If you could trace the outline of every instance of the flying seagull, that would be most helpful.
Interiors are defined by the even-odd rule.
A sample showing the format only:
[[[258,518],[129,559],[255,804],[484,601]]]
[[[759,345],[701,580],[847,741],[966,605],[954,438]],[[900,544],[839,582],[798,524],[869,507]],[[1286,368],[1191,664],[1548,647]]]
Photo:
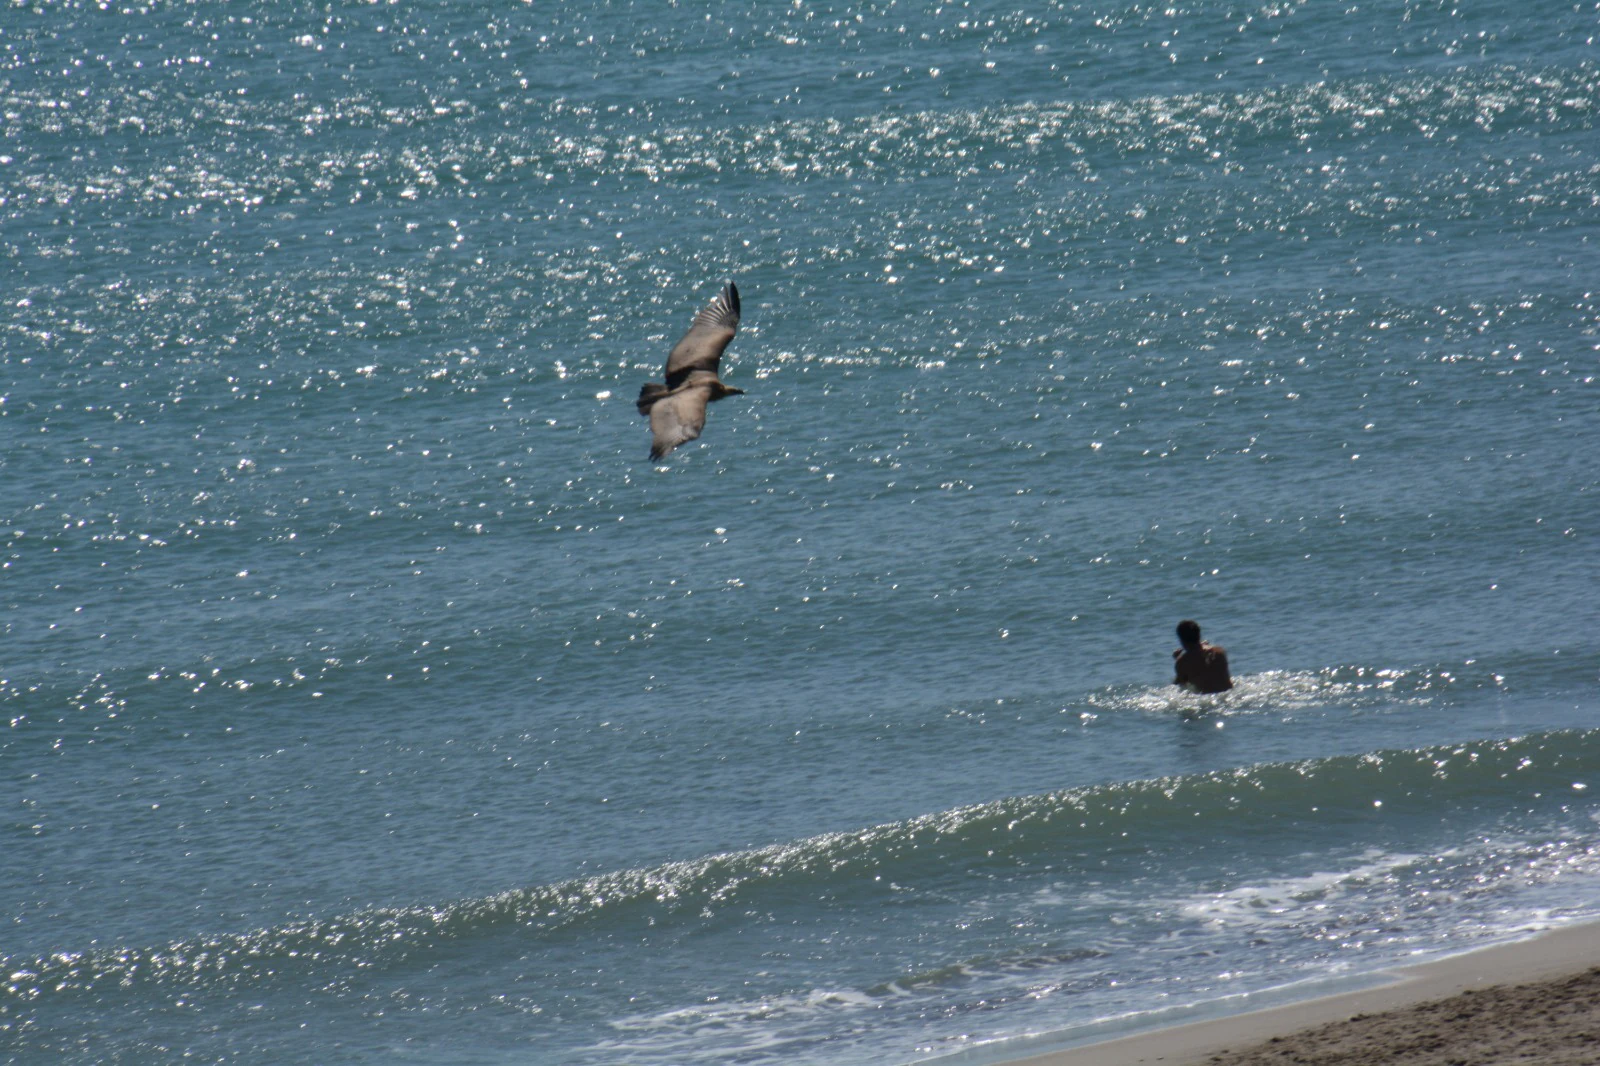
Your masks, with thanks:
[[[678,445],[698,438],[705,424],[707,403],[732,395],[742,395],[744,390],[724,385],[718,378],[718,367],[723,352],[735,335],[741,311],[737,288],[732,282],[695,316],[692,326],[670,351],[665,370],[665,385],[651,381],[642,387],[636,404],[640,413],[649,415],[653,439],[649,458],[659,460]]]

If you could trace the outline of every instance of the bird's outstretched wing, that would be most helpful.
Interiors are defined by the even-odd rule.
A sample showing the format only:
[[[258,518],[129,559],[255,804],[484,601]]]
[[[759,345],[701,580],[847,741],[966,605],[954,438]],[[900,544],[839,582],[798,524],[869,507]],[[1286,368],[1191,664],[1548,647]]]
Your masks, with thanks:
[[[689,386],[655,401],[649,410],[650,422],[653,438],[650,456],[653,460],[660,459],[680,444],[696,439],[700,436],[706,421],[706,412],[711,388],[708,384],[703,386]]]
[[[702,369],[716,375],[722,354],[735,335],[740,317],[740,302],[736,286],[730,282],[721,293],[697,314],[690,328],[671,350],[665,370],[667,388],[675,388],[684,381],[691,372]]]

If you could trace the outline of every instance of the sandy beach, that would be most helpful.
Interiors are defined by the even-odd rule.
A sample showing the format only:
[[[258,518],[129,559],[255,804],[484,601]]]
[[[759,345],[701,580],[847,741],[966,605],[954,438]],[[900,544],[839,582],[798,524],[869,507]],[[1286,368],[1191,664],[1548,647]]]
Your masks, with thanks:
[[[1015,1066],[1274,1066],[1291,1063],[1309,1066],[1488,1066],[1505,1063],[1569,1066],[1600,1063],[1600,925],[1596,923],[1550,931],[1533,938],[1397,970],[1391,981],[1378,987],[1154,1031],[1016,1060]]]

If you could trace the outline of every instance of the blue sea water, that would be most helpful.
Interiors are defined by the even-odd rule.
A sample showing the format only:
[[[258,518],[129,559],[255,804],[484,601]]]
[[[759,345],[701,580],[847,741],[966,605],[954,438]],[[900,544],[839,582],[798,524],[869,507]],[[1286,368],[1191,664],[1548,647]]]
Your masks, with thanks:
[[[0,18],[0,834],[0,1061],[7,1063],[852,1064],[987,1060],[1322,988],[1397,964],[1600,916],[1600,476],[1600,71],[1596,4],[1215,2],[303,3],[110,1],[8,4]],[[722,377],[747,392],[714,405],[703,437],[654,464],[632,399],[692,317],[730,279],[744,304]],[[1169,685],[1173,625],[1191,616],[1229,650],[1239,687],[1223,697],[1186,696]]]

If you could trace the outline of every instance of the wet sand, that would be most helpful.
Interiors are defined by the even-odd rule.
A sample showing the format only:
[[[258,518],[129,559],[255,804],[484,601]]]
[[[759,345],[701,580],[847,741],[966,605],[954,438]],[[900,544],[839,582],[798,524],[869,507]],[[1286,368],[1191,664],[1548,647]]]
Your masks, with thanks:
[[[1452,1066],[1492,1066],[1515,1063],[1537,1066],[1593,1066],[1600,1063],[1600,923],[1558,929],[1533,938],[1394,971],[1391,983],[1294,1004],[1148,1032],[1102,1043],[1018,1059],[1011,1066]]]

